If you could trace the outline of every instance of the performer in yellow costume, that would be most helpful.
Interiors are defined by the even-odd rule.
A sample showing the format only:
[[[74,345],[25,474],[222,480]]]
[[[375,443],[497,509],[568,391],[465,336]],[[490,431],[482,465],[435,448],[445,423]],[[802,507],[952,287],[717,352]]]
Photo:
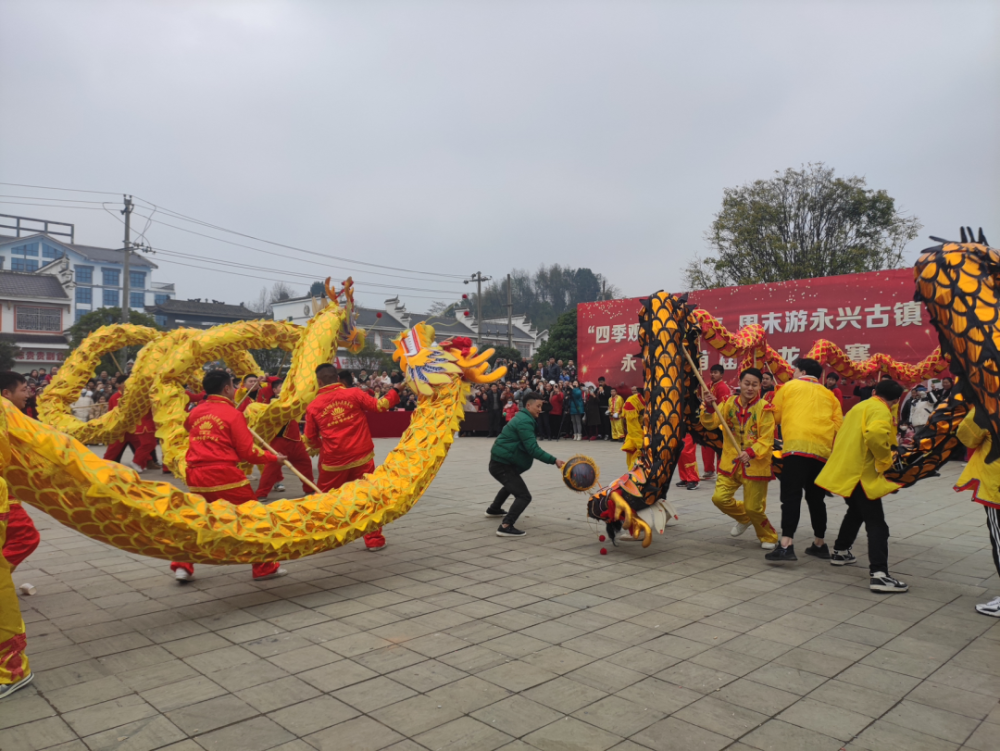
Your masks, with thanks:
[[[26,650],[26,632],[11,574],[11,566],[4,556],[0,555],[0,699],[28,685],[34,677],[30,671]],[[10,508],[6,481],[0,477],[0,548],[6,540],[6,531]],[[0,470],[5,469],[10,461],[10,447],[5,416],[0,410]]]
[[[626,452],[628,470],[632,470],[637,461],[643,445],[642,415],[646,407],[645,398],[637,387],[633,387],[633,394],[625,402],[623,410],[626,426],[626,437],[621,450]]]
[[[613,440],[622,440],[625,434],[622,417],[622,413],[625,402],[624,398],[614,389],[612,389],[609,404],[609,414],[611,425],[611,434]]]
[[[978,425],[975,419],[976,408],[972,407],[957,430],[957,436],[963,444],[974,452],[954,488],[957,491],[971,490],[973,501],[982,504],[985,509],[987,517],[987,527],[990,537],[994,564],[1000,574],[1000,459],[988,464],[987,459],[992,447],[992,441],[989,431]],[[1000,617],[1000,597],[994,597],[990,601],[976,605],[977,612],[993,617]]]
[[[725,440],[712,501],[721,511],[737,521],[730,534],[735,537],[741,535],[752,525],[764,549],[773,549],[778,538],[774,528],[766,517],[766,504],[768,483],[773,477],[771,465],[775,424],[771,405],[759,397],[763,375],[758,368],[747,368],[741,373],[739,395],[729,397],[719,404],[712,392],[706,392],[700,417],[701,425],[710,430],[718,429],[724,419],[738,441],[737,447],[727,435]],[[739,487],[743,488],[743,501],[736,500],[734,496]]]

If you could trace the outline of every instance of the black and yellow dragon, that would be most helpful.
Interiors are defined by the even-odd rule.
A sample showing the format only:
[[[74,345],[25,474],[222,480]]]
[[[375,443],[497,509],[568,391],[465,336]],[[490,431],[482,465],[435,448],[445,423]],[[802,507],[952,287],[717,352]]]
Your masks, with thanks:
[[[886,477],[906,487],[933,473],[963,447],[954,434],[971,406],[976,407],[975,420],[992,435],[991,462],[1000,456],[1000,251],[988,245],[981,230],[977,242],[962,228],[960,242],[945,241],[922,252],[914,268],[916,287],[914,299],[926,305],[957,383],[948,399],[941,402],[914,439],[913,448],[902,452]],[[650,527],[637,513],[665,498],[688,431],[697,443],[722,451],[722,433],[705,429],[698,420],[699,404],[697,380],[690,363],[699,361],[701,329],[685,298],[658,292],[643,300],[639,320],[647,408],[643,415],[644,440],[639,459],[634,468],[590,497],[587,508],[589,517],[605,521],[611,539],[623,525],[646,546],[652,541]],[[682,347],[686,347],[691,357],[685,357]]]

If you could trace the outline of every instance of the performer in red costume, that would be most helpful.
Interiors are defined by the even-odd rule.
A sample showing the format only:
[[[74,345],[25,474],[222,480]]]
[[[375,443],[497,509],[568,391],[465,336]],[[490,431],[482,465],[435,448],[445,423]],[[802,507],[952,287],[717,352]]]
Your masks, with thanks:
[[[212,370],[204,377],[203,386],[208,397],[191,411],[185,421],[185,427],[189,432],[189,447],[186,454],[187,468],[187,483],[191,492],[200,494],[209,502],[224,500],[236,505],[257,500],[249,481],[238,466],[239,462],[262,464],[283,461],[286,456],[257,449],[244,417],[236,408],[233,401],[235,394],[232,378],[225,370]],[[258,580],[275,578],[288,573],[277,562],[253,564],[253,579]],[[170,564],[177,580],[188,581],[194,577],[193,564],[175,562]]]
[[[3,556],[9,564],[12,571],[36,549],[40,542],[40,536],[31,518],[20,503],[10,496],[6,535],[2,548]],[[0,396],[8,400],[23,413],[26,413],[26,407],[30,392],[26,379],[23,375],[9,371],[0,373]]]
[[[302,441],[297,420],[291,420],[270,443],[272,448],[286,455],[289,461],[299,472],[312,481],[312,461]],[[275,461],[264,466],[256,494],[258,499],[266,498],[275,485],[283,481],[282,464]],[[269,403],[271,399],[279,396],[284,382],[278,380],[267,385],[267,394],[262,387],[258,396],[258,402]]]
[[[732,394],[730,387],[722,380],[725,374],[725,368],[720,364],[715,364],[710,369],[710,380],[709,389],[720,405]],[[702,458],[705,472],[701,479],[709,480],[715,477],[717,454],[713,448],[706,446],[702,446]]]
[[[319,366],[315,372],[320,385],[319,394],[306,410],[306,440],[311,446],[320,448],[320,465],[317,485],[324,492],[341,487],[345,483],[357,480],[374,471],[374,446],[364,411],[386,411],[399,403],[399,390],[403,384],[397,382],[384,397],[377,399],[354,387],[353,374],[346,369],[338,373],[334,365],[327,363]],[[366,549],[376,551],[385,547],[385,541],[380,528],[364,535]]]
[[[690,433],[685,433],[684,445],[678,461],[678,473],[680,480],[677,484],[677,487],[684,487],[690,490],[697,489],[699,485],[699,480],[696,450],[696,445]]]
[[[148,465],[155,457],[155,452],[157,441],[155,434],[156,428],[152,413],[148,412],[141,420],[134,433],[127,433],[121,438],[108,446],[103,459],[121,463],[126,447],[131,447],[133,454],[132,466],[137,472],[141,473],[145,471]],[[121,399],[128,376],[120,375],[115,380],[116,389],[108,401],[108,412],[115,408]]]

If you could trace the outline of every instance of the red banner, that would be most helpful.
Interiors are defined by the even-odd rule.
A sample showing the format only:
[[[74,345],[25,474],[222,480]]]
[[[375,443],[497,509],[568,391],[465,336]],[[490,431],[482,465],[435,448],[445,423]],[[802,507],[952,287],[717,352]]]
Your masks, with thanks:
[[[883,353],[903,362],[917,363],[933,351],[939,342],[923,305],[914,301],[913,269],[905,269],[691,292],[688,302],[708,311],[733,333],[743,326],[754,323],[763,325],[769,344],[789,362],[806,353],[817,339],[827,339],[840,346],[853,361],[865,360],[875,353]],[[643,371],[638,342],[638,317],[641,297],[577,305],[578,357],[581,380],[596,382],[601,375],[611,384],[642,385]],[[739,363],[736,358],[725,358],[702,341],[702,368],[721,363],[727,370],[726,381],[734,381]]]

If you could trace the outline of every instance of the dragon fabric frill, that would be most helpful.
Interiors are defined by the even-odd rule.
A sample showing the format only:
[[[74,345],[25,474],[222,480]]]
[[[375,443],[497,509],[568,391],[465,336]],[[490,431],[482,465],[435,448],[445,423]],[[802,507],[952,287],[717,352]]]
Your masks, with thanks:
[[[688,425],[697,422],[698,401],[693,384],[695,376],[683,351],[685,345],[697,353],[698,331],[685,300],[659,291],[644,301],[640,317],[639,339],[644,367],[644,388],[648,403],[642,417],[644,438],[638,461],[633,469],[593,495],[588,502],[588,517],[604,520],[613,539],[620,520],[635,538],[641,530],[645,532],[644,547],[651,541],[648,526],[632,513],[653,505],[666,497],[670,480],[679,459]],[[697,442],[714,446],[719,439],[708,430],[692,434]]]

